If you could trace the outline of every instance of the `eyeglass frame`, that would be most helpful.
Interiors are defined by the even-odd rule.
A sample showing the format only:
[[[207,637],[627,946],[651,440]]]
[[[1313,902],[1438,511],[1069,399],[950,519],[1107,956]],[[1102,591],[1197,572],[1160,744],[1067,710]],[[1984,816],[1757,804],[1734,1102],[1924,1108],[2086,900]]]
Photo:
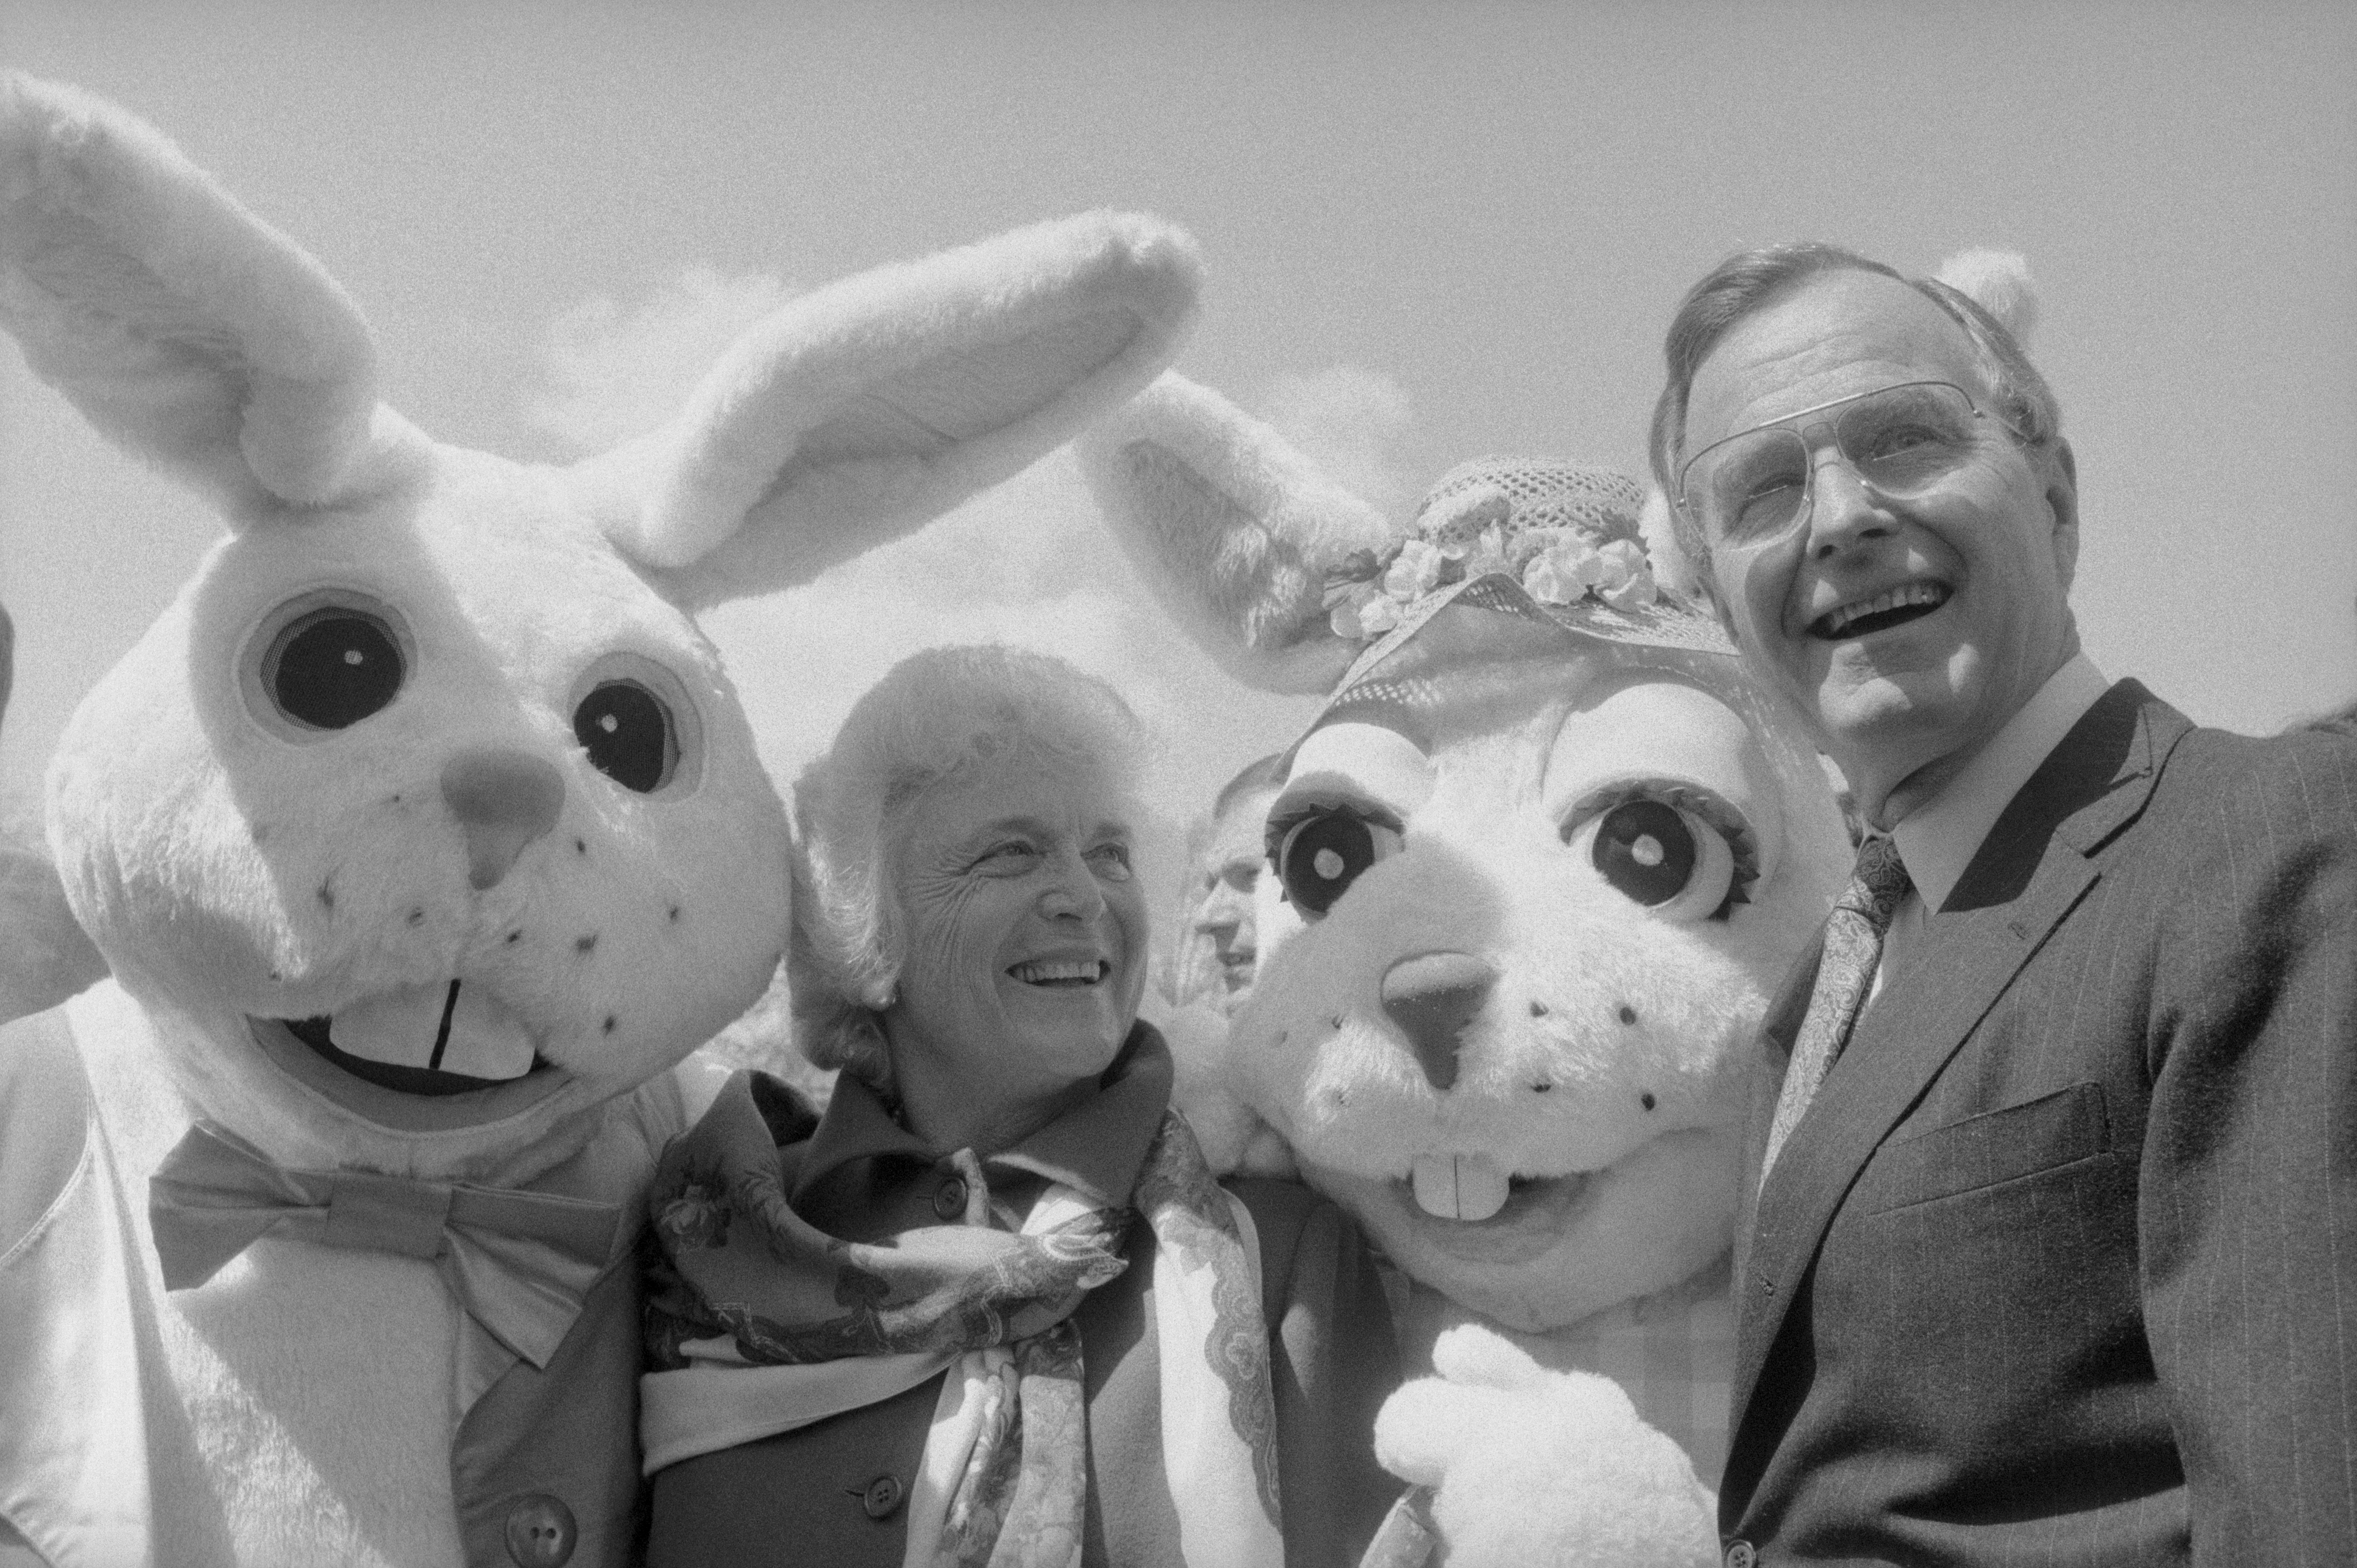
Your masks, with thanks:
[[[1950,380],[1924,378],[1892,383],[1841,397],[1724,435],[1695,452],[1678,466],[1669,499],[1709,544],[1713,540],[1712,532],[1686,501],[1685,480],[1694,465],[1716,449],[1764,430],[1778,429],[1886,392],[1919,386],[1945,387],[1960,395],[1976,420],[1988,420],[2023,447],[2037,445],[2029,436],[2008,421],[1984,408],[1969,390]],[[1813,510],[1816,461],[1808,436],[1813,424],[1792,429],[1804,449],[1803,490],[1792,518],[1771,537],[1781,537],[1806,521]],[[1868,476],[1835,437],[1833,450],[1861,484],[1879,494],[1889,494]],[[1835,423],[1816,418],[1816,424]]]

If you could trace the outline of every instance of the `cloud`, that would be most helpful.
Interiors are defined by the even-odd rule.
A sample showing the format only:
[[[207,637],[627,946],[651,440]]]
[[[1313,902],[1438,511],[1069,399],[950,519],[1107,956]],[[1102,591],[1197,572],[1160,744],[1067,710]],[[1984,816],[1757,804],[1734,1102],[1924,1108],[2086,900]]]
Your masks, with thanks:
[[[1401,455],[1414,423],[1411,402],[1402,383],[1387,373],[1346,364],[1310,373],[1281,376],[1271,386],[1263,416],[1281,435],[1312,458],[1338,483],[1384,511],[1396,513],[1417,498],[1416,482],[1401,466]]]
[[[599,451],[657,425],[676,409],[735,337],[800,292],[777,279],[761,274],[726,275],[705,264],[689,266],[634,309],[626,310],[609,296],[596,296],[562,314],[550,326],[546,348],[545,387],[526,404],[527,422],[580,452]]]

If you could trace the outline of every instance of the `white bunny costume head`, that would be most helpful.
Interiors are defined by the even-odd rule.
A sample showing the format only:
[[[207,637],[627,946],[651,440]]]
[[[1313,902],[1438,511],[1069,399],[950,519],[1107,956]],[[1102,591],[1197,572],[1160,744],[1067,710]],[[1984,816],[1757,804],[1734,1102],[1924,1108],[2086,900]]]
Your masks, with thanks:
[[[1776,982],[1824,913],[1847,865],[1846,839],[1814,757],[1775,725],[1717,626],[1656,585],[1638,523],[1643,492],[1620,477],[1560,462],[1486,460],[1445,478],[1405,539],[1255,423],[1205,390],[1169,377],[1084,439],[1083,455],[1109,515],[1158,591],[1232,672],[1257,687],[1331,693],[1324,712],[1294,748],[1266,828],[1274,875],[1262,879],[1259,974],[1217,1073],[1278,1134],[1308,1180],[1353,1210],[1404,1270],[1473,1310],[1520,1330],[1551,1329],[1689,1278],[1727,1249],[1736,1206],[1750,1038]]]
[[[526,466],[434,443],[378,401],[369,328],[315,261],[238,205],[145,124],[70,88],[0,77],[0,315],[38,372],[111,437],[211,497],[231,531],[160,620],[82,703],[50,768],[48,832],[74,913],[156,1023],[173,1074],[197,1109],[285,1164],[520,1182],[581,1144],[606,1102],[675,1062],[752,1001],[777,963],[786,928],[786,825],[736,698],[692,612],[719,600],[801,583],[1014,472],[1166,363],[1191,313],[1196,265],[1185,237],[1150,219],[1094,213],[846,280],[793,300],[736,343],[671,424],[613,452],[568,467]]]

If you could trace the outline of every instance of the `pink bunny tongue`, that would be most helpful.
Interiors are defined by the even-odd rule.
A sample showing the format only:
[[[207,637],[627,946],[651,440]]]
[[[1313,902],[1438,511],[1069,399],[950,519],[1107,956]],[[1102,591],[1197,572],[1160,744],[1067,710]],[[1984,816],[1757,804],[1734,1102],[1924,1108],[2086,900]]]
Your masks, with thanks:
[[[536,1046],[523,1021],[485,989],[453,982],[376,994],[331,1015],[331,1035],[336,1049],[367,1059],[412,1069],[430,1069],[487,1079],[506,1081],[530,1071]]]

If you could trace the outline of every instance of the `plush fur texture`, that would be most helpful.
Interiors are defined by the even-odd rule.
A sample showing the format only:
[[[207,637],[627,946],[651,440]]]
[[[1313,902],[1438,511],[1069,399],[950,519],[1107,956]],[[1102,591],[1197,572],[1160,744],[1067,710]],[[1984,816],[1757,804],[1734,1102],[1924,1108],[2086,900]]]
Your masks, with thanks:
[[[801,296],[747,334],[721,360],[672,424],[583,469],[580,487],[626,551],[646,567],[666,570],[670,596],[694,606],[791,585],[1014,473],[1159,370],[1191,317],[1199,268],[1191,241],[1170,226],[1138,215],[1104,211],[1035,226],[918,262],[879,268]]]
[[[44,847],[0,841],[0,949],[9,956],[0,965],[0,1021],[24,1016],[57,1005],[105,977],[106,962],[72,917],[60,882]]]
[[[1280,692],[1323,693],[1340,675],[1351,650],[1327,633],[1324,575],[1356,549],[1381,549],[1397,535],[1379,510],[1328,480],[1310,462],[1213,392],[1169,374],[1091,434],[1083,446],[1092,489],[1114,523],[1115,536],[1161,599],[1229,671],[1248,685]]]
[[[310,504],[344,490],[375,410],[373,344],[357,310],[313,258],[239,206],[155,129],[76,89],[11,75],[0,79],[0,307],[36,371],[59,388],[106,435],[214,496],[233,517],[267,497]],[[238,345],[236,369],[222,374],[217,345],[224,339]]]
[[[1190,319],[1197,268],[1186,237],[1149,218],[1095,213],[851,280],[792,301],[737,344],[670,426],[571,469],[530,467],[434,443],[376,402],[366,325],[315,263],[231,200],[148,126],[80,92],[12,75],[0,80],[0,315],[36,368],[114,439],[214,496],[231,530],[157,623],[82,703],[50,766],[48,829],[68,902],[119,979],[72,1011],[127,1194],[197,1115],[215,1121],[281,1162],[516,1186],[576,1155],[628,1206],[687,1089],[658,1095],[663,1074],[758,997],[777,965],[787,928],[787,825],[728,680],[689,612],[725,596],[791,584],[898,534],[1048,449],[1160,369]],[[423,1263],[288,1242],[258,1246],[204,1287],[166,1297],[145,1267],[177,1416],[156,1420],[164,1561],[456,1562],[448,1509],[452,1307]],[[389,701],[347,723],[307,723],[275,674],[320,614],[377,628],[345,661],[400,666]],[[619,688],[667,719],[651,778],[592,755],[602,712],[584,700]],[[339,1050],[410,1070],[436,1067],[490,1085],[435,1097],[354,1076],[289,1027],[320,1017]]]
[[[1305,917],[1273,874],[1261,879],[1256,983],[1226,1037],[1197,1030],[1180,1043],[1213,1059],[1181,1069],[1180,1087],[1216,1131],[1211,1144],[1241,1160],[1257,1134],[1239,1122],[1238,1105],[1276,1134],[1307,1179],[1349,1208],[1412,1280],[1410,1336],[1468,1320],[1512,1332],[1525,1349],[1574,1365],[1590,1324],[1706,1277],[1729,1249],[1752,1036],[1776,983],[1821,919],[1846,871],[1846,838],[1813,756],[1784,732],[1736,664],[1564,635],[1552,646],[1434,665],[1415,722],[1397,729],[1332,713],[1298,743],[1271,823],[1340,802],[1396,829],[1323,915]],[[1282,504],[1273,490],[1308,466],[1263,426],[1170,379],[1082,443],[1093,482],[1173,607],[1243,679],[1279,689],[1311,670],[1340,671],[1357,650],[1297,603],[1366,534],[1332,527],[1338,507]],[[1633,1529],[1655,1491],[1691,1509],[1693,1486],[1655,1462],[1677,1452],[1621,1402],[1555,1423],[1594,1451],[1555,1486],[1524,1495],[1493,1486],[1492,1444],[1522,1430],[1479,1415],[1490,1391],[1468,1387],[1455,1460],[1418,1459],[1415,1475],[1441,1474],[1441,1521],[1469,1520],[1484,1509],[1553,1529],[1528,1497],[1577,1498],[1564,1540],[1616,1513],[1611,1493],[1626,1478]],[[1599,812],[1640,795],[1680,809],[1719,879],[1651,909],[1613,886],[1587,851]],[[1433,954],[1488,977],[1441,1065],[1384,1001],[1394,971]],[[1452,1563],[1550,1562],[1512,1531],[1486,1546],[1449,1534]],[[1720,905],[1738,857],[1749,875],[1745,900]],[[1282,657],[1267,656],[1271,623],[1286,628]],[[1183,454],[1209,455],[1213,473],[1184,467]],[[1427,1389],[1409,1409],[1448,1402]]]
[[[1404,1269],[1462,1305],[1518,1330],[1552,1330],[1683,1280],[1720,1255],[1730,1233],[1745,1083],[1738,1051],[1798,941],[1792,929],[1832,895],[1822,863],[1788,867],[1763,852],[1753,899],[1726,919],[1644,914],[1564,843],[1564,823],[1578,799],[1634,777],[1698,785],[1781,842],[1783,796],[1803,801],[1815,775],[1789,752],[1772,761],[1739,710],[1683,683],[1626,681],[1607,663],[1569,658],[1527,674],[1508,714],[1440,714],[1427,797],[1407,819],[1408,837],[1314,923],[1264,888],[1262,970],[1229,1043],[1230,1071],[1299,1158],[1309,1179],[1349,1203]],[[1394,963],[1433,950],[1476,952],[1500,977],[1458,1049],[1458,1079],[1446,1091],[1431,1085],[1378,996]],[[1523,1184],[1504,1212],[1477,1224],[1426,1214],[1408,1191],[1418,1157],[1484,1158]],[[1684,725],[1709,736],[1682,768],[1674,746],[1645,746],[1645,731]]]
[[[1627,1395],[1610,1380],[1587,1373],[1550,1371],[1496,1336],[1471,1325],[1450,1329],[1433,1347],[1437,1377],[1410,1383],[1385,1404],[1374,1434],[1380,1461],[1405,1479],[1437,1488],[1433,1513],[1448,1547],[1449,1568],[1706,1568],[1719,1562],[1711,1494],[1674,1443],[1638,1423]],[[1478,1477],[1466,1486],[1468,1454],[1480,1455]]]
[[[1986,247],[1962,251],[1943,261],[1934,274],[1937,280],[1964,294],[1996,319],[2026,351],[2039,320],[2039,297],[2022,253]]]

